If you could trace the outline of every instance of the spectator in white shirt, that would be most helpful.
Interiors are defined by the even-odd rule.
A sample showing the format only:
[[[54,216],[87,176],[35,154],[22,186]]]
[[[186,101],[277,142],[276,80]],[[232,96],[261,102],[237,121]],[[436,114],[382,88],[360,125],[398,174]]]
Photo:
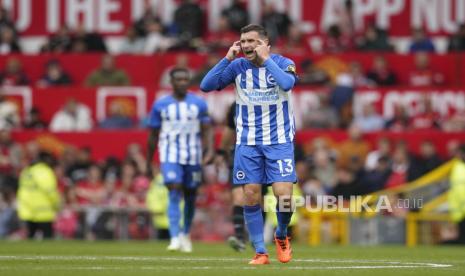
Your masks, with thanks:
[[[66,132],[83,131],[87,131],[91,130],[93,122],[92,123],[91,113],[90,109],[86,106],[76,101],[76,100],[72,98],[67,101],[62,109],[55,113],[50,124],[50,130],[54,132]]]

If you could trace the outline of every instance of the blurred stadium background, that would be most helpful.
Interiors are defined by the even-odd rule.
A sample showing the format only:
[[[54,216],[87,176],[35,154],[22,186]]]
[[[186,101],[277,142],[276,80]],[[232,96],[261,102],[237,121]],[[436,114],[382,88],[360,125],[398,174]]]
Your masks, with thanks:
[[[295,60],[300,81],[293,94],[297,129],[297,168],[301,193],[312,198],[322,195],[343,196],[342,204],[353,195],[387,195],[395,208],[392,213],[371,213],[309,212],[302,207],[292,231],[296,242],[309,245],[332,244],[378,245],[387,244],[435,244],[464,242],[464,207],[451,215],[450,203],[464,206],[465,195],[459,188],[453,198],[449,196],[451,168],[464,162],[456,159],[460,144],[465,142],[465,0],[311,0],[238,1],[222,0],[177,1],[173,0],[2,0],[0,8],[0,189],[0,238],[9,240],[26,239],[25,229],[16,212],[16,194],[20,172],[43,151],[51,152],[55,160],[53,167],[59,186],[60,207],[53,222],[56,238],[90,240],[110,239],[127,240],[166,239],[168,225],[165,217],[167,194],[158,176],[152,183],[145,177],[146,116],[153,100],[170,92],[167,72],[174,67],[188,67],[193,77],[192,90],[197,92],[200,80],[238,38],[238,29],[250,22],[263,24],[271,34],[273,50]],[[221,242],[233,232],[230,215],[231,200],[227,169],[217,171],[213,166],[206,166],[192,234],[195,241]],[[228,107],[234,99],[233,87],[224,92],[205,94],[219,137]],[[464,180],[465,173],[462,169],[458,178]],[[274,222],[268,221],[267,226],[271,230]]]

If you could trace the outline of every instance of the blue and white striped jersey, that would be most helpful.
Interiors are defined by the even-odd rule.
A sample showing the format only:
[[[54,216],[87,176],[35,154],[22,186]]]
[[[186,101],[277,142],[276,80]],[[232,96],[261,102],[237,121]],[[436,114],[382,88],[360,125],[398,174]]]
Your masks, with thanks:
[[[221,60],[207,75],[202,82],[201,87],[204,91],[218,90],[222,89],[231,83],[235,83],[236,91],[236,131],[237,135],[236,144],[255,145],[266,145],[287,143],[293,141],[295,132],[295,125],[291,100],[291,92],[294,82],[285,90],[278,85],[274,77],[280,75],[275,69],[281,69],[285,72],[292,73],[295,79],[295,65],[293,61],[280,55],[272,54],[264,66],[258,67],[254,65],[245,58],[234,59],[231,63],[226,59]]]
[[[187,93],[186,97],[181,102],[172,96],[166,96],[158,100],[154,103],[150,113],[149,123],[149,127],[154,128],[161,128],[160,132],[158,145],[159,157],[161,163],[175,163],[183,165],[200,165],[202,157],[201,134],[201,124],[206,123],[210,123],[206,101],[203,99],[191,93]]]

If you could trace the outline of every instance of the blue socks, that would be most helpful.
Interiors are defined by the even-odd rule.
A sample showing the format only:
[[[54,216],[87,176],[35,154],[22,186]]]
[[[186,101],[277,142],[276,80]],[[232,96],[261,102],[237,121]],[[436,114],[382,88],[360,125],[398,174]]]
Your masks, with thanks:
[[[263,230],[264,225],[263,222],[262,210],[261,206],[259,204],[252,206],[244,206],[244,217],[245,221],[249,234],[250,239],[253,244],[255,248],[256,253],[262,254],[266,253]]]
[[[181,217],[179,204],[180,204],[182,194],[180,190],[174,189],[169,191],[168,217],[169,219],[169,227],[170,237],[173,238],[178,236],[180,231],[180,217]]]
[[[189,233],[194,215],[195,209],[196,191],[194,190],[188,190],[190,191],[185,191],[184,198],[184,233],[187,234]]]
[[[279,212],[278,209],[276,213],[277,217],[277,221],[278,223],[276,230],[276,237],[279,239],[285,239],[287,235],[287,229],[291,219],[293,212]]]

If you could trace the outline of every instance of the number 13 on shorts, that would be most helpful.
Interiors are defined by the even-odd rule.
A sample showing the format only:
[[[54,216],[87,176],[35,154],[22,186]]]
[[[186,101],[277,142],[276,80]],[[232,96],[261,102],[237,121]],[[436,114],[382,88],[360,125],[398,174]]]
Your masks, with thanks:
[[[280,174],[281,172],[281,176],[287,176],[291,175],[294,169],[293,162],[293,160],[291,159],[281,159],[283,160],[279,160],[275,161],[278,163]]]

